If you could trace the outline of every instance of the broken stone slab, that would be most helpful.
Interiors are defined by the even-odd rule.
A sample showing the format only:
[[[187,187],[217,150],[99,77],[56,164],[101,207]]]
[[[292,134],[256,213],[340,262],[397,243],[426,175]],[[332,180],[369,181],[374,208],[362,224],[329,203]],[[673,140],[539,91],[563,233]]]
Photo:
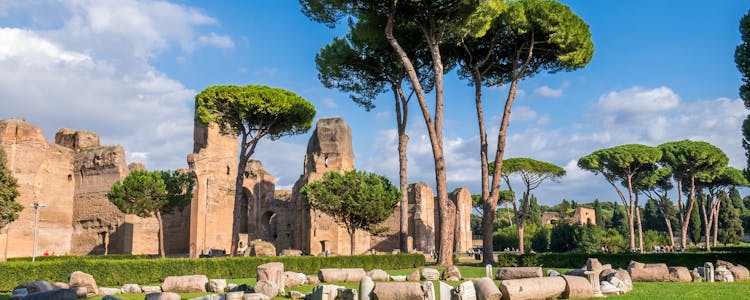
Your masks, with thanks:
[[[692,275],[691,275],[689,270],[685,267],[681,267],[677,266],[679,267],[668,267],[669,271],[670,279],[671,282],[691,282],[692,280]]]
[[[306,275],[306,284],[315,285],[319,284],[320,282],[318,276],[308,275]]]
[[[256,270],[257,277],[256,277],[258,281],[264,280],[274,282],[279,289],[283,289],[285,286],[284,268],[284,264],[280,262],[272,262],[259,265]]]
[[[174,292],[161,292],[159,293],[152,293],[146,294],[145,299],[146,300],[181,300],[181,299],[180,295]]]
[[[493,280],[488,277],[484,277],[474,281],[474,289],[476,293],[476,300],[499,300],[502,298],[502,294],[498,287],[495,284]]]
[[[454,288],[450,285],[441,281],[439,281],[439,291],[440,299],[451,299],[453,292]]]
[[[138,293],[142,293],[143,292],[141,288],[138,284],[124,284],[121,289],[123,293],[130,294]]]
[[[714,276],[715,275],[714,271],[714,267],[712,263],[708,262],[707,262],[705,263],[704,264],[704,270],[703,274],[706,282],[713,282],[715,281]]]
[[[409,274],[406,279],[408,281],[420,281],[421,277],[419,271],[417,270],[415,270]]]
[[[379,269],[374,269],[367,272],[366,275],[368,277],[374,281],[387,281],[389,277],[388,273],[383,270]]]
[[[242,296],[242,300],[270,300],[270,299],[267,295],[260,293],[247,293]]]
[[[564,292],[567,285],[565,279],[560,276],[552,277],[530,278],[505,280],[501,282],[500,289],[503,295],[503,300],[520,300],[543,299],[555,299],[560,296]]]
[[[633,287],[631,282],[627,282],[623,281],[616,277],[612,277],[608,282],[612,285],[617,288],[622,292],[620,293],[626,293],[631,291]]]
[[[215,293],[219,293],[224,292],[227,286],[227,282],[226,279],[211,279],[208,281],[207,292]]]
[[[273,298],[279,295],[280,291],[280,289],[278,285],[274,282],[267,280],[259,280],[261,281],[257,281],[254,287],[254,291],[257,293],[261,293],[268,296],[269,298]]]
[[[320,284],[315,286],[310,294],[308,294],[308,300],[337,300],[338,295],[339,293],[339,289],[346,289],[345,287],[336,285],[328,284]]]
[[[359,299],[362,300],[367,300],[371,299],[371,295],[375,285],[373,281],[370,277],[366,276],[360,280],[359,287]]]
[[[586,262],[586,271],[599,271],[603,270],[602,265],[597,258],[588,258]]]
[[[206,292],[206,287],[209,281],[206,275],[184,275],[182,276],[169,276],[165,278],[161,286],[162,292],[186,293],[195,292]]]
[[[734,277],[732,273],[724,266],[718,266],[715,271],[715,281],[722,282],[735,282]]]
[[[609,275],[615,273],[616,271],[616,270],[609,268],[611,269],[603,269],[599,276],[600,276],[600,281],[608,281]]]
[[[376,284],[372,292],[372,299],[385,300],[424,300],[424,292],[421,284],[416,282],[381,282]]]
[[[431,268],[423,268],[422,271],[422,278],[425,280],[431,281],[435,281],[440,279],[440,274],[438,270]]]
[[[63,282],[54,282],[50,285],[52,285],[53,289],[69,289],[70,287],[71,286],[67,283]]]
[[[159,286],[142,286],[141,288],[143,293],[148,293],[146,294],[153,293],[158,293],[162,292],[162,288]]]
[[[243,296],[245,293],[242,291],[236,291],[232,292],[227,292],[225,295],[225,300],[241,300]]]
[[[22,288],[26,290],[28,294],[45,291],[49,291],[55,289],[54,286],[47,281],[43,280],[37,280],[39,281],[35,281],[22,284],[14,288],[14,290],[16,289],[20,289]]]
[[[110,295],[121,294],[121,289],[115,288],[102,287],[98,290],[104,295]]]
[[[234,292],[238,291],[238,285],[234,283],[228,283],[226,288],[225,289],[226,292]]]
[[[77,286],[71,288],[75,291],[78,298],[87,298],[89,294],[89,291],[87,287]]]
[[[70,287],[83,287],[87,288],[89,294],[95,295],[96,294],[100,294],[95,280],[93,276],[89,274],[80,271],[76,271],[72,273],[71,272],[68,283]]]
[[[302,292],[296,291],[289,291],[288,296],[290,298],[294,300],[297,300],[304,299],[306,295],[301,293]],[[369,300],[369,298],[367,299]]]
[[[28,294],[22,299],[27,300],[76,300],[77,296],[76,292],[72,289],[54,289],[52,290],[42,291]]]
[[[558,271],[551,269],[550,268],[547,272],[546,276],[549,277],[557,276],[561,276],[561,275]]]
[[[492,278],[493,271],[492,266],[491,264],[487,264],[485,267],[485,277]]]
[[[621,292],[621,290],[614,286],[610,283],[607,281],[602,281],[600,284],[600,290],[602,294],[607,295],[619,295]]]
[[[280,256],[300,256],[302,255],[302,251],[301,250],[291,249],[285,249],[281,251]]]
[[[358,300],[358,293],[356,289],[346,288],[342,289],[339,289],[338,294],[337,300]]]
[[[543,276],[543,272],[541,267],[503,267],[499,268],[494,279],[503,280],[541,277]]]
[[[631,261],[628,267],[628,271],[632,280],[634,281],[647,282],[668,282],[670,279],[669,270],[666,264],[661,263],[655,264],[646,264],[634,261]]]
[[[362,278],[366,276],[365,270],[361,268],[327,268],[323,269],[319,269],[318,276],[321,282],[331,283],[334,282],[359,282]]]
[[[702,280],[702,278],[698,270],[698,268],[694,268],[691,272],[692,282],[701,282]]]
[[[442,279],[448,281],[458,281],[462,278],[459,268],[454,265],[447,267],[444,271],[442,275]]]
[[[435,289],[434,285],[432,281],[425,281],[423,285],[424,296],[425,296],[424,300],[436,300]]]
[[[743,281],[748,280],[750,276],[750,272],[747,268],[742,265],[737,264],[729,268],[730,272],[734,275],[735,281]]]
[[[406,281],[406,276],[404,275],[391,275],[393,276],[389,276],[390,281],[398,282],[402,282]]]
[[[249,256],[267,257],[276,257],[276,248],[272,243],[260,240],[255,241],[251,242]]]
[[[464,281],[455,288],[454,287],[453,293],[454,299],[461,300],[475,300],[477,299],[473,281]]]
[[[284,271],[284,287],[294,287],[298,286],[303,285],[306,283],[307,279],[306,275],[302,273],[299,273],[290,271],[286,271],[285,273]]]
[[[590,282],[585,278],[577,276],[565,275],[561,277],[566,281],[566,286],[562,294],[562,298],[569,299],[585,298],[589,298],[594,297],[594,293],[593,288]]]

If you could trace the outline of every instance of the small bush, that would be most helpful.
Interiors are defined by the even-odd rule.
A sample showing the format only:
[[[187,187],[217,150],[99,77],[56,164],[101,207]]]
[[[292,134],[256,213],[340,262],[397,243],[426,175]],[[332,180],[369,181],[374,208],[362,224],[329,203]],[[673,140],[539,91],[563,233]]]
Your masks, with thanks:
[[[9,291],[19,284],[37,280],[67,282],[70,272],[79,271],[91,274],[100,286],[117,286],[127,283],[152,284],[162,282],[167,276],[201,274],[214,278],[255,278],[257,266],[269,262],[283,262],[286,270],[315,275],[320,268],[364,268],[368,270],[377,268],[384,269],[398,269],[413,268],[424,265],[425,259],[422,254],[397,254],[395,255],[375,255],[316,257],[305,256],[297,257],[228,257],[204,259],[175,258],[157,259],[107,259],[80,257],[33,262],[27,261],[10,261],[0,264],[0,291]]]

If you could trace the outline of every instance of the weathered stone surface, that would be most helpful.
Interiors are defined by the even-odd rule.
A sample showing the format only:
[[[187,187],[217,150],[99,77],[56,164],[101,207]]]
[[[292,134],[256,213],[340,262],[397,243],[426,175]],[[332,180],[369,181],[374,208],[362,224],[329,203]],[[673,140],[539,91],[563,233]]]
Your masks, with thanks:
[[[70,288],[70,285],[68,283],[62,282],[53,282],[52,285],[53,288],[56,289],[65,289]]]
[[[279,293],[280,291],[280,287],[275,282],[268,280],[259,280],[254,287],[255,292],[257,293],[261,293],[269,297],[270,298],[276,297]]]
[[[720,282],[735,282],[734,277],[732,273],[724,266],[717,266],[715,270],[715,281]]]
[[[89,274],[80,271],[76,271],[70,274],[69,281],[69,285],[72,287],[83,287],[87,288],[89,294],[100,294],[95,280],[93,276]]]
[[[689,270],[685,267],[668,267],[669,271],[670,281],[673,282],[690,282],[692,281],[692,277]]]
[[[227,282],[226,279],[210,279],[208,282],[207,288],[207,292],[215,293],[219,293],[224,292],[227,286]]]
[[[435,197],[432,188],[426,183],[421,182],[409,184],[407,191],[408,195],[409,210],[414,212],[413,216],[409,219],[409,232],[413,232],[413,248],[424,253],[431,253],[436,250],[435,243],[435,236],[437,229],[437,222],[435,218]]]
[[[704,265],[702,274],[705,278],[706,283],[707,282],[714,282],[715,280],[715,276],[714,267],[712,263],[708,262],[707,261]]]
[[[312,291],[308,296],[308,300],[336,300],[339,293],[339,289],[343,290],[346,287],[335,285],[325,284],[321,284],[314,287]]]
[[[226,292],[234,292],[238,291],[238,285],[234,283],[228,283],[226,288],[225,289]]]
[[[633,282],[628,272],[622,269],[618,269],[613,273],[609,274],[605,281],[607,281],[619,289],[624,293],[630,292],[633,287]]]
[[[285,249],[281,251],[280,256],[300,256],[302,255],[302,251],[301,250],[289,249]]]
[[[390,281],[398,282],[402,282],[406,281],[406,276],[404,275],[393,275],[389,276]]]
[[[692,282],[701,282],[702,280],[702,278],[697,269],[698,268],[694,268],[691,272]]]
[[[264,294],[260,293],[247,293],[249,294],[245,294],[242,296],[242,300],[270,300],[270,298]]]
[[[211,294],[207,295],[189,299],[190,300],[226,300],[225,297],[225,295],[221,294]]]
[[[372,292],[373,299],[384,300],[424,300],[424,293],[422,289],[422,285],[420,283],[412,282],[382,282],[377,284]]]
[[[440,298],[438,299],[450,299],[452,298],[453,290],[454,288],[450,285],[440,281],[439,284],[439,294]]]
[[[622,291],[610,283],[606,281],[602,281],[600,284],[600,292],[605,295],[617,295],[621,293]]]
[[[407,276],[406,280],[409,281],[420,281],[421,277],[419,272],[418,270],[414,270],[408,275]]]
[[[422,271],[422,278],[425,280],[433,281],[441,279],[440,278],[440,274],[438,270],[431,268],[423,268]]]
[[[359,300],[369,300],[371,299],[371,295],[374,288],[375,284],[371,278],[367,276],[365,276],[360,280],[359,287]]]
[[[366,274],[366,276],[371,278],[374,281],[387,281],[389,277],[388,273],[383,270],[379,269],[375,269],[368,271]]]
[[[307,278],[305,274],[288,271],[284,272],[284,287],[294,287],[306,284]]]
[[[730,268],[736,266],[732,263],[727,261],[719,260],[717,260],[715,266],[717,268],[720,266],[724,266],[725,268],[730,269]]]
[[[566,275],[562,276],[566,283],[565,289],[561,297],[565,299],[590,298],[594,296],[593,288],[589,281],[585,278],[576,276]]]
[[[366,276],[365,270],[361,268],[326,268],[319,270],[318,276],[321,282],[356,282],[361,281],[362,277]]]
[[[546,276],[548,277],[559,276],[561,275],[558,271],[551,269],[550,268],[547,272]]]
[[[89,131],[79,130],[77,131],[72,129],[66,128],[62,128],[56,133],[55,138],[55,143],[62,146],[76,150],[85,148],[98,147],[100,146],[99,139],[100,141],[99,135],[93,132]]]
[[[598,259],[594,258],[588,258],[586,262],[586,270],[589,271],[600,271],[603,269],[601,264]]]
[[[454,298],[461,300],[475,300],[477,299],[475,290],[473,282],[469,281],[465,281],[460,284],[453,290]]]
[[[253,241],[250,247],[251,251],[250,252],[250,256],[256,256],[263,257],[276,256],[276,247],[272,243],[260,240],[255,240],[257,241]]]
[[[493,274],[493,269],[491,264],[486,264],[485,267],[485,277],[492,278]]]
[[[650,282],[666,282],[670,280],[669,272],[668,268],[666,264],[645,264],[633,261],[632,260],[628,267],[628,271],[633,281]]]
[[[616,270],[609,268],[611,269],[603,269],[601,273],[600,274],[600,281],[607,281],[610,274],[612,274],[616,272]]]
[[[495,279],[501,280],[516,279],[542,277],[543,272],[541,267],[502,267],[498,269],[496,274]]]
[[[283,263],[279,262],[272,262],[270,263],[266,263],[258,266],[256,271],[257,275],[257,281],[264,280],[274,282],[278,289],[283,289],[285,286],[284,267]]]
[[[425,281],[423,285],[423,289],[425,298],[423,299],[428,300],[436,300],[435,289],[434,285],[432,281]]]
[[[455,206],[456,210],[456,216],[455,231],[454,235],[455,239],[455,246],[454,248],[456,253],[465,253],[472,248],[472,237],[470,219],[472,208],[472,203],[471,194],[467,188],[458,188],[449,194],[449,198]]]
[[[147,294],[154,293],[160,293],[162,292],[162,288],[159,286],[141,286],[142,292]]]
[[[558,297],[564,292],[567,285],[565,279],[560,276],[555,277],[530,278],[505,280],[501,282],[500,289],[503,295],[502,299],[509,300],[551,299],[554,299]]]
[[[121,294],[121,290],[117,288],[113,288],[103,287],[101,288],[99,288],[100,293],[104,295],[110,295]]]
[[[306,295],[301,293],[302,292],[296,291],[289,291],[288,296],[290,298],[294,300],[297,300],[304,299]]]
[[[306,284],[319,284],[320,282],[319,277],[317,276],[310,275],[306,275]]]
[[[632,286],[632,282],[625,282],[621,280],[616,277],[612,277],[609,281],[605,281],[603,282],[607,282],[613,286],[620,290],[621,293],[626,293],[631,291],[633,287]],[[601,283],[600,285],[600,290],[601,288]]]
[[[23,300],[73,300],[77,299],[77,295],[74,289],[56,289],[55,290],[51,290],[33,293],[27,295]]]
[[[206,287],[208,283],[208,278],[204,275],[186,275],[182,276],[170,276],[166,277],[161,287],[163,292],[187,293],[190,292],[206,292]]]
[[[141,288],[138,284],[124,284],[121,289],[123,292],[124,293],[141,293],[143,292]]]
[[[181,300],[180,295],[174,292],[162,292],[158,293],[152,293],[146,294],[145,299],[146,300]]]
[[[459,269],[455,266],[448,266],[444,271],[442,275],[442,279],[448,281],[459,281],[462,277]]]
[[[476,293],[476,298],[479,300],[501,300],[502,294],[498,287],[495,284],[493,280],[488,277],[484,277],[479,279],[474,282],[474,289]]]
[[[737,264],[739,265],[735,265],[729,269],[734,276],[734,277],[736,281],[743,281],[748,280],[750,276],[750,272],[747,268],[742,265]]]
[[[244,294],[244,292],[242,291],[235,291],[231,292],[227,292],[225,295],[225,300],[241,300]]]
[[[48,291],[54,289],[53,285],[48,282],[49,281],[40,280],[39,281],[35,281],[22,284],[18,286],[13,290],[22,288],[26,290],[28,294],[44,291]]]
[[[342,289],[339,289],[337,299],[340,300],[358,300],[358,293],[356,289],[346,288]]]

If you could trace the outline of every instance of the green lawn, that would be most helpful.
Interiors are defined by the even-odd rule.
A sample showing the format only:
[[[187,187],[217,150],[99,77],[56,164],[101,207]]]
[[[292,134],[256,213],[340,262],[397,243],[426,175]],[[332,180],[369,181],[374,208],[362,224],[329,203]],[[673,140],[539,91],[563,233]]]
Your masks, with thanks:
[[[688,300],[692,299],[699,300],[740,299],[750,299],[750,281],[730,283],[635,283],[633,291],[625,295],[607,297],[611,299],[625,300],[630,299],[673,299]],[[460,266],[463,277],[484,277],[484,267]],[[144,299],[144,294],[125,294],[116,296],[124,300],[140,300]],[[229,283],[254,285],[256,279],[227,279]],[[305,285],[298,287],[290,288],[286,291],[295,290],[306,294],[312,291],[314,285]],[[402,269],[400,270],[389,270],[388,273],[392,275],[407,275],[414,269]],[[188,299],[206,295],[205,293],[186,293],[181,295],[183,299]],[[357,289],[359,283],[340,283],[339,285]],[[8,300],[10,293],[0,294],[0,300]],[[92,300],[100,300],[102,296],[90,298]],[[448,282],[455,286],[459,282]],[[564,269],[556,269],[561,272],[568,271]],[[435,268],[441,271],[445,268],[439,267]],[[281,296],[274,299],[286,299]],[[143,284],[147,285],[160,285],[158,284]],[[545,274],[548,269],[544,269]]]

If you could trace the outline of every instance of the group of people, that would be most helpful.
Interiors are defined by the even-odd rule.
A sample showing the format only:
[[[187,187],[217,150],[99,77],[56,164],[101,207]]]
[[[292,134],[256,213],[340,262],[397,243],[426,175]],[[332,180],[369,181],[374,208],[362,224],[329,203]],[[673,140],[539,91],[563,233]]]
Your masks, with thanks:
[[[662,252],[673,252],[677,251],[680,252],[684,252],[684,250],[683,248],[679,246],[669,245],[661,246],[657,245],[653,247],[653,251],[657,253]]]

